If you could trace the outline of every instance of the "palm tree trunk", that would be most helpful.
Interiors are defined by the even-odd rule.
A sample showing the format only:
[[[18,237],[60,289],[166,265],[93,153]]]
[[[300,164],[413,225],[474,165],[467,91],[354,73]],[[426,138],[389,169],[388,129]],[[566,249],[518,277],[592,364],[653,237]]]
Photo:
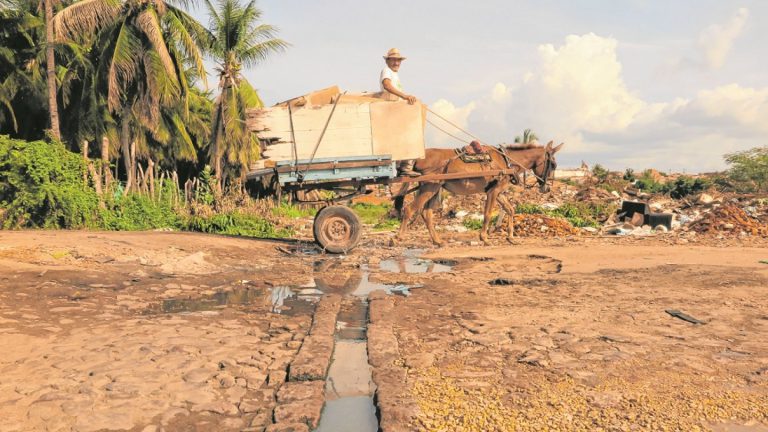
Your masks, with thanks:
[[[120,138],[121,144],[121,150],[126,171],[126,182],[125,193],[127,194],[132,188],[134,184],[134,172],[131,155],[131,145],[130,126],[128,110],[126,108],[121,119],[121,134]]]
[[[52,22],[53,18],[53,0],[43,0],[45,9],[46,31],[46,63],[47,77],[48,99],[50,116],[51,130],[53,135],[57,140],[61,140],[57,99],[57,93],[54,52],[54,35]]]

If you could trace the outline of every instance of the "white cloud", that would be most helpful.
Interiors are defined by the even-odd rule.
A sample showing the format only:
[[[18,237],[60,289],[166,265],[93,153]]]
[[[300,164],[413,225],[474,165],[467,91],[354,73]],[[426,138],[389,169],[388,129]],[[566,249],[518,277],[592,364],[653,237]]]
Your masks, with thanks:
[[[739,8],[728,21],[723,24],[715,24],[710,26],[701,33],[699,37],[699,44],[703,51],[706,62],[708,66],[714,69],[722,67],[735,40],[740,36],[744,29],[749,15],[749,10],[745,8]]]
[[[461,108],[442,98],[431,105],[430,109],[439,115],[442,119],[432,114],[428,113],[428,120],[437,126],[427,125],[426,136],[426,143],[428,147],[461,146],[460,141],[447,134],[452,134],[464,140],[468,140],[472,139],[456,129],[456,125],[463,130],[467,130],[468,117],[476,109],[476,102],[471,102]],[[437,130],[438,127],[444,131]]]
[[[768,132],[768,88],[758,89],[742,87],[737,84],[731,84],[713,89],[700,91],[693,105],[694,109],[700,110],[702,114],[710,118],[730,119],[740,125]]]
[[[504,83],[496,83],[482,98],[458,108],[444,98],[433,105],[434,109],[490,143],[509,142],[525,128],[532,128],[544,143],[552,139],[566,142],[566,147],[559,157],[573,164],[583,159],[592,162],[600,162],[618,169],[629,166],[636,168],[658,167],[662,169],[710,170],[723,168],[722,154],[763,144],[768,127],[768,88],[751,88],[733,84],[699,91],[692,99],[677,98],[664,102],[646,101],[629,89],[623,78],[622,66],[616,55],[617,41],[590,33],[582,36],[569,35],[562,46],[540,45],[538,64],[511,86]],[[442,138],[437,144],[455,146],[460,144]]]

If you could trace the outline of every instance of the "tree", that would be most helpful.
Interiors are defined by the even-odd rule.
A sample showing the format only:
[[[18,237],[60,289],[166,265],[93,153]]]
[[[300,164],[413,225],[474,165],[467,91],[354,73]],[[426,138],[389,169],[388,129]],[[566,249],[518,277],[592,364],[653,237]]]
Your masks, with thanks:
[[[92,90],[96,94],[95,103],[105,102],[106,112],[119,123],[120,148],[126,171],[126,192],[135,186],[136,156],[149,154],[145,132],[159,137],[163,122],[162,111],[182,107],[182,120],[187,115],[190,80],[187,76],[186,64],[191,64],[197,75],[205,79],[201,48],[208,43],[209,35],[202,25],[180,9],[163,0],[148,2],[141,0],[82,0],[61,10],[54,19],[54,26],[58,37],[91,41],[93,51],[99,58]],[[101,101],[98,96],[103,91],[106,95]],[[176,125],[183,126],[183,122],[175,121]]]
[[[208,151],[210,163],[221,187],[227,171],[234,177],[241,177],[251,162],[259,159],[259,143],[257,137],[247,129],[245,119],[247,109],[262,106],[258,93],[241,75],[242,68],[254,66],[263,61],[271,54],[285,50],[289,46],[286,42],[275,37],[277,29],[271,25],[259,24],[262,14],[253,1],[244,6],[237,0],[219,0],[216,8],[207,0],[206,1],[211,18],[210,29],[213,35],[210,52],[211,57],[218,63],[219,83],[220,93],[214,104],[210,145]]]
[[[743,151],[727,154],[724,157],[725,161],[731,166],[727,173],[728,177],[746,191],[751,191],[759,193],[766,191],[768,187],[768,146],[763,147],[758,147]]]
[[[523,132],[523,136],[516,136],[514,140],[515,143],[524,144],[528,144],[533,143],[538,141],[538,137],[536,135],[532,130],[527,128]]]
[[[57,140],[61,141],[61,136],[59,124],[59,115],[57,97],[56,68],[54,46],[54,41],[53,18],[54,14],[53,9],[53,0],[42,0],[45,12],[45,26],[46,36],[45,40],[46,62],[46,70],[48,97],[48,103],[51,131],[53,135]]]

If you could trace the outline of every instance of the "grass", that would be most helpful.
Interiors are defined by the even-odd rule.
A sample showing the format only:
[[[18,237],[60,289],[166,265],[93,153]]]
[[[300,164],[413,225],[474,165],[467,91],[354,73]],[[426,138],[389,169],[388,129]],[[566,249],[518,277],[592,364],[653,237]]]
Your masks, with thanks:
[[[360,218],[363,223],[367,225],[372,225],[374,230],[391,230],[399,227],[400,223],[398,219],[389,217],[389,214],[392,209],[392,206],[388,204],[379,204],[357,203],[350,206]]]
[[[526,214],[540,214],[552,217],[564,218],[575,227],[599,227],[604,219],[616,210],[616,206],[612,204],[607,205],[598,203],[566,203],[555,209],[549,210],[535,204],[519,204],[516,209],[517,213]]]
[[[317,212],[315,208],[282,202],[277,206],[272,209],[272,213],[277,216],[290,218],[295,219],[311,217],[314,217]]]

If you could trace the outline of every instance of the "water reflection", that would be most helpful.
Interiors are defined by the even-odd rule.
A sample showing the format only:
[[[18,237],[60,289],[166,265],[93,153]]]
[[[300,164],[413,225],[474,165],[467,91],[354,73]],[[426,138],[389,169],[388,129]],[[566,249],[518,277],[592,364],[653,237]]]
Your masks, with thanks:
[[[226,291],[220,291],[208,296],[200,298],[175,298],[163,300],[160,306],[160,311],[164,313],[195,312],[212,310],[230,305],[246,305],[263,301],[265,293],[263,289],[256,289],[244,287]]]

